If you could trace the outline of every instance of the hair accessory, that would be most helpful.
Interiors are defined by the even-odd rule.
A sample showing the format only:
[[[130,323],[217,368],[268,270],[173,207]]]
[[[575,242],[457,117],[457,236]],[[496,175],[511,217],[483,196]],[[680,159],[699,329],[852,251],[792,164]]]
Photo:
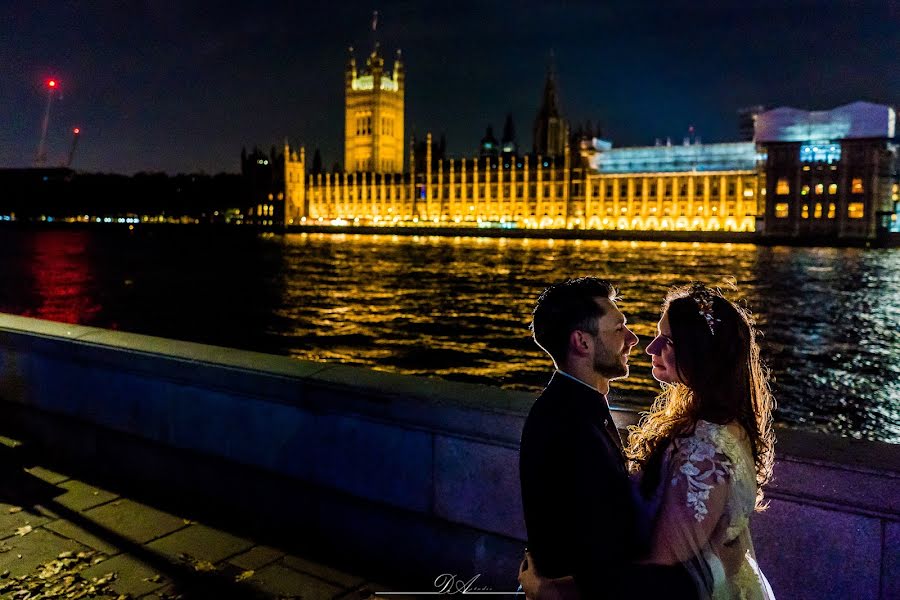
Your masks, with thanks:
[[[715,323],[721,322],[721,319],[714,317],[713,308],[714,295],[707,290],[696,290],[692,295],[699,309],[699,313],[706,321],[710,331],[711,335],[715,335]]]

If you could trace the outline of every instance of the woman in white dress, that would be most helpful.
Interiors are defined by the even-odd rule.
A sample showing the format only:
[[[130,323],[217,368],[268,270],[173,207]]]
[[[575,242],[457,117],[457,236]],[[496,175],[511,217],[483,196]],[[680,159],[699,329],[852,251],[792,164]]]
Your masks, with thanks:
[[[764,509],[762,489],[771,477],[774,456],[772,422],[774,403],[760,358],[753,321],[749,312],[726,299],[719,291],[695,284],[670,291],[665,300],[655,339],[646,348],[652,357],[653,375],[664,389],[637,427],[632,427],[626,452],[636,484],[636,499],[649,533],[649,549],[644,562],[684,566],[695,581],[698,598],[755,600],[775,598],[757,564],[749,529],[749,519],[754,510]],[[527,569],[519,574],[527,597],[542,600],[575,597],[574,587],[565,578],[549,580]]]

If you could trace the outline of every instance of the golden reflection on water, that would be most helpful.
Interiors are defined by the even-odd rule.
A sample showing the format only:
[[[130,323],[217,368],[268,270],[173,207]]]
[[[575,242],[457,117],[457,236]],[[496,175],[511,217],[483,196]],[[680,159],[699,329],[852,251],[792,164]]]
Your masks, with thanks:
[[[649,375],[649,361],[643,349],[653,336],[662,298],[670,287],[695,280],[738,290],[729,295],[742,300],[756,313],[763,335],[763,349],[775,375],[782,420],[829,429],[888,430],[882,439],[900,440],[900,372],[895,364],[900,356],[900,339],[895,326],[900,308],[900,252],[845,249],[762,248],[751,244],[716,244],[669,242],[414,237],[304,234],[285,236],[284,298],[279,313],[291,326],[291,354],[301,358],[342,362],[398,372],[488,383],[512,389],[539,390],[549,376],[551,363],[530,339],[528,325],[534,300],[548,283],[586,274],[609,278],[621,289],[621,305],[640,340],[631,358],[632,376],[616,383],[612,399],[646,406],[659,388]],[[854,352],[845,342],[863,329],[879,340]]]

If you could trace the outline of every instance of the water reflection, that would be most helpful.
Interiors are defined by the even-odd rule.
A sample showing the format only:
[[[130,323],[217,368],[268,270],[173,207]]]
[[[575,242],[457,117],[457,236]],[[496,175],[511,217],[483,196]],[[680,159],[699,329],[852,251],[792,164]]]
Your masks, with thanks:
[[[900,252],[887,250],[764,248],[742,244],[711,245],[691,243],[416,238],[312,235],[285,235],[286,266],[285,299],[279,312],[291,324],[292,356],[373,366],[394,371],[490,383],[516,389],[538,389],[547,379],[548,361],[529,339],[527,327],[533,302],[547,282],[590,273],[615,280],[622,290],[622,305],[641,340],[632,362],[633,377],[616,384],[620,400],[639,397],[644,404],[658,388],[649,376],[649,361],[643,350],[652,337],[662,298],[669,287],[695,279],[714,284],[736,283],[738,296],[756,313],[763,334],[762,347],[776,379],[774,386],[780,403],[779,419],[805,427],[900,442],[900,371],[893,358],[900,356],[900,335],[896,330],[900,307]]]
[[[514,389],[538,390],[547,380],[550,362],[532,343],[527,328],[534,300],[548,282],[587,274],[608,277],[621,286],[623,308],[641,339],[632,359],[632,377],[615,385],[618,401],[634,399],[645,406],[657,389],[644,348],[652,337],[663,296],[669,287],[695,279],[714,284],[733,280],[763,329],[762,349],[775,376],[779,420],[796,426],[900,443],[900,250],[769,248],[738,244],[578,241],[300,234],[257,236],[238,230],[211,232],[193,228],[138,228],[133,233],[111,230],[6,232],[0,239],[0,273],[8,284],[0,287],[0,311],[326,361],[336,361],[392,371],[487,383]]]

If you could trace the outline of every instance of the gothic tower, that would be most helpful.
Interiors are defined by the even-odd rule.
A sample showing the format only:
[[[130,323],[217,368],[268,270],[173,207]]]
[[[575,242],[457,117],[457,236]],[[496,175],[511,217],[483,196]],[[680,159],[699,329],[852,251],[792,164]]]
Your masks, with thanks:
[[[534,150],[535,154],[551,157],[563,155],[567,144],[567,125],[560,112],[558,93],[553,66],[548,69],[541,105],[534,123],[533,136]]]
[[[405,75],[401,61],[401,52],[397,51],[392,72],[386,72],[377,41],[373,50],[366,60],[365,68],[358,72],[352,46],[345,74],[345,172],[350,172],[399,173],[403,171],[404,148],[404,107]]]

